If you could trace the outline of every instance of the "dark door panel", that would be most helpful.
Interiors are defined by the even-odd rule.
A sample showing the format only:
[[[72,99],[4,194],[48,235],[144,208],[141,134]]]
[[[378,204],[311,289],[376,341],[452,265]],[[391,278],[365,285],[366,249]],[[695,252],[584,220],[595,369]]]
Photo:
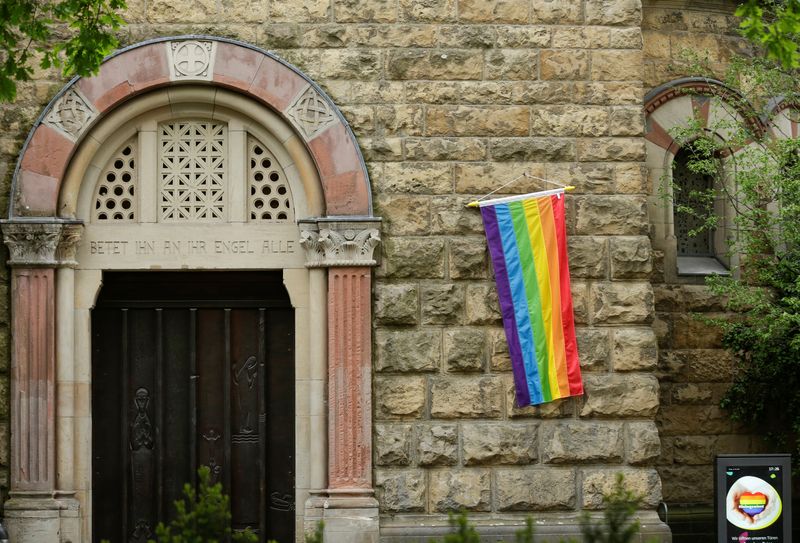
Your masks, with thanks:
[[[127,273],[107,275],[96,309],[92,313],[93,357],[93,498],[94,540],[147,541],[159,520],[169,520],[184,483],[193,480],[199,464],[210,467],[213,482],[220,482],[231,497],[233,529],[249,528],[260,534],[260,540],[294,541],[294,394],[293,311],[277,274],[260,274]]]

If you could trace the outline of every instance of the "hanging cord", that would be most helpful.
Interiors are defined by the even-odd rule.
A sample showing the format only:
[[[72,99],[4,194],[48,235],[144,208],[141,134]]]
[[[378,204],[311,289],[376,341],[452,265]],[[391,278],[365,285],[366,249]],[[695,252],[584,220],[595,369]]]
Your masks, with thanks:
[[[474,201],[468,203],[465,207],[479,207],[480,202],[499,191],[523,178],[536,180],[562,188],[566,191],[572,191],[575,187],[551,180],[532,175],[528,172],[526,172],[505,183],[483,196]]]

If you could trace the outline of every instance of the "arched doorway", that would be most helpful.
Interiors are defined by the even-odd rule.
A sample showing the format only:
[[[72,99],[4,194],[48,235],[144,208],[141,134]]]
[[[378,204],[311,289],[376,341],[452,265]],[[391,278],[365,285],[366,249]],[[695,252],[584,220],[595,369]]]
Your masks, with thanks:
[[[284,287],[292,310],[294,383],[282,383],[294,389],[294,537],[321,518],[341,537],[377,540],[377,504],[372,496],[371,437],[370,269],[378,239],[378,220],[372,216],[368,178],[353,135],[330,99],[310,80],[274,56],[241,43],[191,35],[136,45],[107,60],[95,78],[73,80],[47,107],[26,143],[14,180],[14,199],[2,232],[11,252],[13,329],[11,498],[5,513],[15,541],[92,540],[93,456],[100,451],[97,414],[88,400],[101,401],[91,360],[97,339],[92,334],[92,311],[107,306],[102,284],[119,285],[119,272],[143,279],[167,271],[181,275],[198,290],[210,290],[194,282],[196,272],[215,272],[230,284],[242,281],[230,273],[268,273]],[[128,481],[137,468],[131,461],[137,416],[142,426],[159,404],[123,371],[116,372],[129,403],[119,409],[122,427],[118,444]],[[221,417],[218,439],[233,444],[233,419]],[[225,343],[225,312],[240,308],[229,299],[222,302],[222,332],[216,341]],[[169,302],[169,288],[146,309],[155,312]],[[233,380],[238,365],[230,363],[219,377]],[[236,392],[223,387],[221,409],[235,409],[224,398]],[[156,387],[159,373],[153,365],[146,380]],[[159,462],[145,463],[158,484]],[[136,522],[126,524],[129,540],[135,540]],[[144,293],[163,288],[144,279]],[[143,292],[123,303],[140,303]],[[357,417],[342,406],[357,406]],[[209,452],[199,445],[188,452]],[[128,452],[121,451],[126,432]]]

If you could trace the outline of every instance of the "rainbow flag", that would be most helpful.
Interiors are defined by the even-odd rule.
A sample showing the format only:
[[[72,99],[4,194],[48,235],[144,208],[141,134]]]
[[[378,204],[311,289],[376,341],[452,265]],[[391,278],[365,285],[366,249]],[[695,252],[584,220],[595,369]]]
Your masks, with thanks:
[[[518,406],[535,405],[570,396],[583,394],[574,323],[566,242],[564,188],[532,194],[479,202],[494,270],[501,311],[512,364]]]

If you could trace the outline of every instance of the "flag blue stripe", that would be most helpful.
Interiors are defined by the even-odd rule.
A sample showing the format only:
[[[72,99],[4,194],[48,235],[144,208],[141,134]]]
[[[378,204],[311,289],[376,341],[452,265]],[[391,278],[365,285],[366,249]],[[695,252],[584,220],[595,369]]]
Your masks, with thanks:
[[[495,206],[498,225],[500,231],[514,309],[529,391],[532,402],[536,404],[543,403],[544,401],[539,378],[538,366],[535,351],[535,346],[521,264],[517,243],[510,210],[506,203]]]

